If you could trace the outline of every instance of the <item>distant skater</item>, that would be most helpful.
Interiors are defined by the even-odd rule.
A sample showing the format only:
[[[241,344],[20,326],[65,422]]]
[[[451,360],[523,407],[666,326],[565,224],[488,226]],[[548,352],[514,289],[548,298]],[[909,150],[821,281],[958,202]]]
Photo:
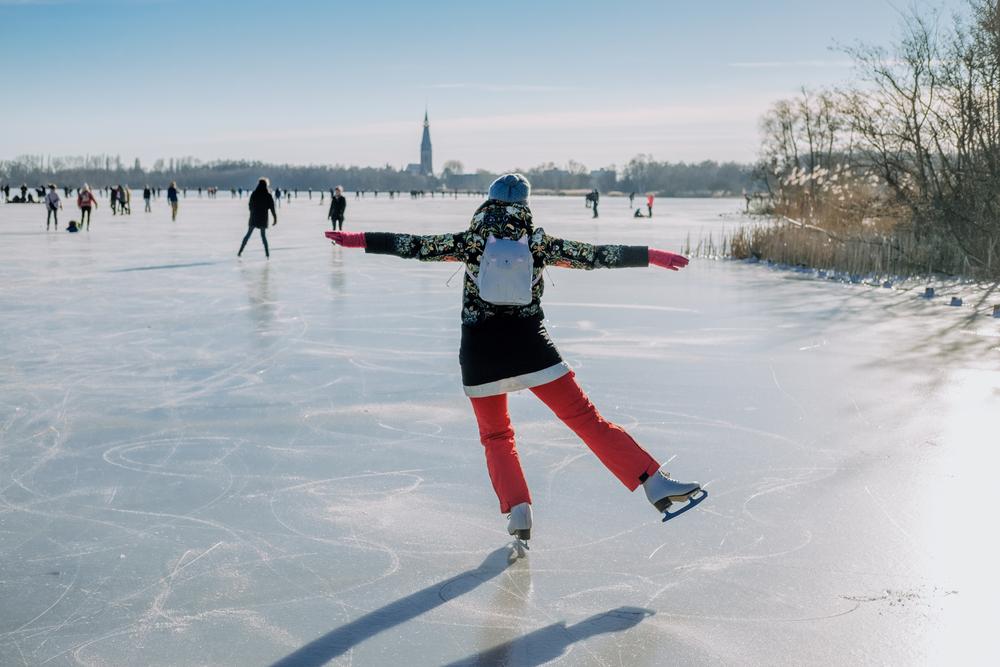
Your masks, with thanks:
[[[593,218],[598,218],[598,207],[600,196],[599,191],[595,187],[589,195],[592,204]]]
[[[56,230],[58,230],[58,210],[62,208],[61,200],[56,190],[55,184],[50,184],[48,193],[46,195],[45,199],[47,214],[46,228],[48,231],[50,222],[54,220]]]
[[[346,208],[346,199],[343,195],[343,187],[337,186],[334,190],[331,199],[331,203],[328,215],[328,218],[331,222],[333,230],[342,230],[344,220],[344,216]]]
[[[172,181],[167,191],[167,197],[168,203],[171,209],[172,221],[175,221],[177,215],[179,202],[178,197],[178,190],[176,186],[176,182]]]
[[[630,193],[628,197],[629,201],[629,205],[630,209],[633,206],[634,202],[635,192],[634,191]]]
[[[119,208],[122,215],[131,214],[130,203],[131,190],[126,186],[118,185],[118,196]]]
[[[424,236],[401,233],[327,231],[326,236],[344,247],[363,249],[367,253],[430,261],[453,261],[465,264],[459,361],[463,385],[477,422],[489,475],[502,513],[509,515],[507,530],[521,541],[529,539],[532,526],[531,497],[518,454],[508,407],[508,393],[528,388],[595,453],[597,457],[629,492],[642,487],[649,502],[662,513],[674,502],[699,502],[704,496],[700,483],[671,480],[657,461],[627,431],[603,418],[576,380],[574,371],[564,362],[546,330],[541,302],[544,289],[543,270],[546,265],[587,270],[655,266],[676,271],[689,264],[686,257],[648,246],[596,245],[551,236],[535,225],[529,205],[530,185],[521,174],[506,174],[491,184],[488,200],[477,208],[467,229],[454,233]]]
[[[274,227],[278,224],[275,205],[275,200],[268,189],[269,181],[265,178],[261,178],[249,198],[249,208],[250,214],[247,232],[243,239],[237,256],[240,257],[254,230],[259,229],[266,256],[269,259],[269,248],[266,233],[269,221],[268,212],[274,217]]]
[[[647,196],[647,201],[648,217],[652,217],[653,213],[653,209],[654,195],[649,193]]]
[[[151,203],[152,191],[149,185],[146,185],[143,190],[144,208],[145,212],[151,212]]]
[[[96,209],[98,206],[96,198],[93,194],[88,184],[84,183],[82,188],[79,193],[77,199],[77,204],[81,212],[81,217],[79,223],[79,227],[83,227],[85,222],[88,230],[90,225],[92,209]]]

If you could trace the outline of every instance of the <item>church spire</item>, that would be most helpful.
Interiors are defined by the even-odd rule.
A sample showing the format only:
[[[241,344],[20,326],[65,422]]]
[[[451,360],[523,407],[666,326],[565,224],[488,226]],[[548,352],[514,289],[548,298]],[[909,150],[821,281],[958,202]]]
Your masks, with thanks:
[[[432,148],[430,136],[428,112],[425,106],[425,117],[424,117],[422,138],[420,150],[420,169],[422,175],[429,176],[433,176],[432,161]]]

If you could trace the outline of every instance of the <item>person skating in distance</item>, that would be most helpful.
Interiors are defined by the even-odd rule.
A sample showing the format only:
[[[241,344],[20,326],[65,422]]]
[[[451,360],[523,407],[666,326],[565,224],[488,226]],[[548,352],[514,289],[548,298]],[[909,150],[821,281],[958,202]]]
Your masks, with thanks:
[[[328,214],[328,218],[331,222],[333,230],[342,230],[346,208],[346,200],[343,194],[343,188],[338,185],[333,191],[331,198],[331,202]]]
[[[176,220],[179,204],[178,190],[175,182],[171,182],[167,191],[167,198],[171,211],[171,216],[172,222]]]
[[[261,177],[255,189],[250,195],[248,204],[250,213],[248,223],[248,229],[241,243],[237,256],[240,257],[254,230],[259,229],[266,256],[269,260],[269,249],[266,232],[269,222],[269,212],[274,220],[274,226],[278,225],[274,199],[269,190],[269,180]]]
[[[519,460],[507,405],[507,393],[528,388],[580,437],[630,492],[642,485],[649,501],[663,513],[674,502],[689,501],[694,494],[704,497],[699,483],[672,481],[657,461],[622,428],[604,419],[575,380],[575,373],[564,362],[545,329],[540,301],[544,290],[542,271],[546,265],[584,269],[657,266],[676,271],[688,264],[687,257],[645,246],[595,245],[553,237],[534,225],[528,204],[530,185],[521,174],[506,174],[491,184],[487,201],[477,209],[466,232],[424,236],[379,232],[325,232],[326,236],[346,248],[364,248],[366,252],[431,261],[454,261],[466,263],[463,296],[460,363],[464,388],[476,416],[488,470],[502,513],[509,514],[508,532],[521,540],[529,539],[532,522],[531,497]]]
[[[55,184],[50,184],[45,199],[47,214],[46,229],[48,230],[53,219],[55,223],[55,228],[57,231],[59,227],[58,218],[58,211],[63,207],[59,196],[56,190]]]
[[[96,198],[93,194],[89,185],[84,183],[78,194],[77,200],[77,204],[80,211],[81,218],[79,222],[79,227],[82,228],[85,222],[88,230],[90,225],[92,209],[96,209],[98,206]]]

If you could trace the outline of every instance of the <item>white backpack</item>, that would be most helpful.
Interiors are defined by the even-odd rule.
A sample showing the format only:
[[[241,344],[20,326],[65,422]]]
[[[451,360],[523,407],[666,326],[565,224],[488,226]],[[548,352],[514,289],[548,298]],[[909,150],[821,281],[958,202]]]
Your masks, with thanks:
[[[480,298],[495,305],[505,306],[530,304],[532,300],[532,288],[541,279],[541,273],[534,279],[533,257],[529,247],[527,234],[518,240],[498,239],[490,234],[480,261],[478,277],[469,275],[478,288]]]

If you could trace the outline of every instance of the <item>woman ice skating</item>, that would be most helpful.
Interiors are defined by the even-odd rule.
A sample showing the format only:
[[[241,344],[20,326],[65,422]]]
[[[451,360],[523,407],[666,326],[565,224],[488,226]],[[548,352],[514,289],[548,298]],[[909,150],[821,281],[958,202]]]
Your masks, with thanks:
[[[269,260],[269,248],[266,236],[266,230],[269,221],[268,212],[274,217],[274,225],[278,225],[274,199],[268,189],[269,183],[266,178],[261,178],[249,198],[249,206],[250,214],[247,232],[243,239],[238,254],[239,258],[254,230],[259,229],[266,256]]]
[[[331,199],[331,204],[329,209],[328,218],[331,222],[333,230],[342,230],[344,219],[344,215],[346,208],[346,199],[343,195],[343,187],[337,186],[333,191]]]
[[[178,194],[178,190],[175,182],[172,181],[167,191],[167,198],[171,211],[172,221],[176,220],[179,203]]]
[[[85,222],[88,230],[90,223],[92,209],[96,209],[98,206],[96,198],[93,194],[88,184],[84,183],[82,188],[79,193],[77,199],[77,204],[81,212],[81,218],[79,222],[79,227],[83,227]]]
[[[594,245],[553,237],[533,225],[528,200],[531,186],[521,174],[506,174],[491,184],[487,201],[476,210],[468,230],[459,233],[427,236],[375,232],[359,233],[332,231],[325,235],[346,248],[365,248],[366,252],[431,261],[457,261],[467,264],[463,295],[460,362],[464,388],[477,419],[489,474],[503,514],[509,514],[508,531],[520,541],[529,539],[532,521],[531,498],[520,463],[507,406],[507,392],[529,389],[575,432],[629,491],[643,485],[648,501],[665,514],[672,502],[692,501],[689,506],[704,496],[699,483],[672,481],[654,458],[620,427],[603,419],[576,381],[574,373],[561,357],[545,329],[540,301],[544,287],[541,270],[547,265],[583,269],[657,266],[675,271],[689,264],[685,257],[645,246]]]
[[[58,210],[62,208],[61,200],[56,190],[55,184],[50,184],[48,193],[46,195],[45,200],[47,212],[47,217],[46,228],[48,231],[51,222],[54,220],[56,230],[58,230]]]

